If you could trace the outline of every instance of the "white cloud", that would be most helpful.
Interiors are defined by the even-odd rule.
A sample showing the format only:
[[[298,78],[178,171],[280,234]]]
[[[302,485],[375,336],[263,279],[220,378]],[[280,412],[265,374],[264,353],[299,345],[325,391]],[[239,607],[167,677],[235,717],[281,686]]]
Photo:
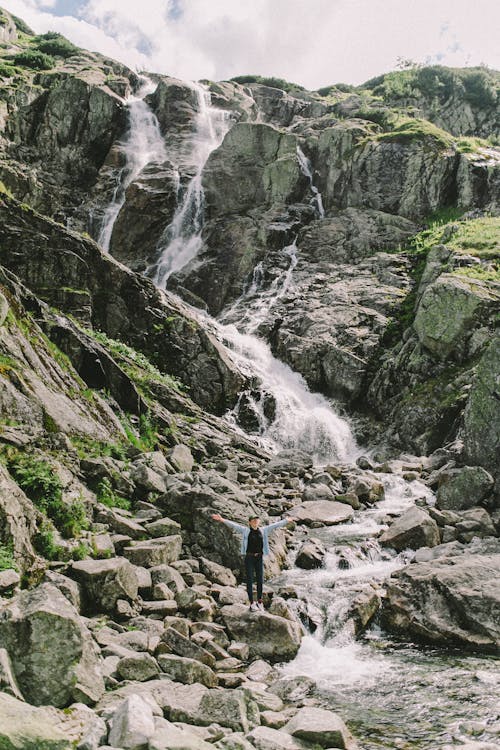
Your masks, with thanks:
[[[81,0],[77,17],[57,15],[57,0],[0,0],[5,7],[23,18],[37,31],[58,30],[80,45],[119,59],[131,65],[180,77],[221,79],[248,73],[278,76],[314,88],[340,81],[359,83],[396,66],[399,57],[419,61],[434,61],[453,66],[484,63],[500,69],[500,48],[495,31],[500,27],[500,4],[493,0],[417,0],[282,0],[141,0]]]

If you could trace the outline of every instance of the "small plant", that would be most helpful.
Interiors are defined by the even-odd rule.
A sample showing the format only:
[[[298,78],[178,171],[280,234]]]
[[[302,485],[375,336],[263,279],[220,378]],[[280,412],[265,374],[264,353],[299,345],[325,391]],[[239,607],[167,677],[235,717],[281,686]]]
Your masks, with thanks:
[[[117,494],[111,484],[110,480],[106,477],[99,482],[97,489],[97,498],[99,502],[111,508],[115,507],[130,511],[131,504],[130,500]]]
[[[90,556],[91,556],[91,552],[90,548],[86,542],[81,542],[71,550],[70,554],[71,560],[82,560]]]
[[[4,544],[0,542],[0,571],[8,569],[17,569],[14,561],[14,556],[13,547],[12,543]]]
[[[40,525],[33,539],[33,543],[36,551],[41,555],[48,560],[56,560],[60,558],[62,554],[62,547],[55,542],[55,532],[53,524],[48,520],[44,520]]]

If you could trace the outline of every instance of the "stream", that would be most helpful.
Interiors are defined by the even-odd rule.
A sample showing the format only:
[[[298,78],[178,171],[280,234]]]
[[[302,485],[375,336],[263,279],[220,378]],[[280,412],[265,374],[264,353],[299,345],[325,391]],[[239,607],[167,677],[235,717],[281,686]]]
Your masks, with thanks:
[[[411,482],[390,474],[377,475],[385,486],[385,498],[373,507],[356,512],[352,522],[308,531],[328,548],[324,568],[307,572],[293,566],[294,550],[290,553],[289,568],[272,581],[272,588],[293,584],[300,599],[307,601],[308,612],[319,623],[314,633],[306,633],[296,658],[281,668],[283,676],[305,675],[315,679],[317,694],[323,706],[339,713],[365,750],[381,750],[382,748],[428,749],[448,743],[467,739],[495,740],[500,727],[498,695],[500,691],[500,674],[495,657],[468,655],[458,651],[430,648],[390,636],[373,625],[361,638],[356,639],[346,624],[350,604],[362,590],[372,583],[380,584],[393,572],[410,562],[412,553],[404,552],[398,555],[381,549],[375,537],[387,527],[388,518],[400,514],[420,497],[432,498],[430,490],[417,480]],[[261,267],[257,266],[247,290],[216,321],[200,311],[192,311],[216,336],[242,371],[254,378],[258,385],[242,396],[235,409],[225,417],[235,429],[240,429],[237,416],[243,396],[251,404],[257,424],[252,437],[274,453],[283,448],[301,448],[313,455],[317,465],[330,462],[353,463],[362,451],[356,444],[348,421],[337,413],[331,400],[311,392],[300,375],[274,357],[268,344],[255,334],[276,301],[293,285],[293,272],[300,256],[295,242],[283,251],[288,260],[282,273],[266,288]],[[185,189],[171,224],[166,229],[157,251],[157,262],[146,272],[162,290],[166,288],[169,276],[195,257],[202,245],[201,231],[203,226],[202,170],[211,152],[220,145],[232,122],[227,113],[211,105],[209,92],[199,84],[192,84],[198,99],[196,131],[191,145],[196,172]],[[129,134],[123,145],[128,162],[119,176],[101,234],[101,245],[107,250],[113,230],[114,221],[125,201],[126,188],[148,162],[160,159],[163,147],[156,118],[142,98],[152,90],[147,79],[140,93],[129,102]],[[321,195],[313,184],[313,175],[307,158],[299,148],[296,154],[301,168],[309,180],[319,219],[324,216]],[[265,403],[273,402],[271,417]]]

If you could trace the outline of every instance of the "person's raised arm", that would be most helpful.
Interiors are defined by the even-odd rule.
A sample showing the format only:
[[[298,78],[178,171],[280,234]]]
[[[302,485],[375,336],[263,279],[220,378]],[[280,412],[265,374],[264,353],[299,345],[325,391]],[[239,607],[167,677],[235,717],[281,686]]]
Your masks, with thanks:
[[[224,518],[220,514],[216,513],[215,514],[211,514],[211,518],[215,521],[224,523],[227,527],[233,528],[240,532],[244,531],[245,527],[242,525]]]

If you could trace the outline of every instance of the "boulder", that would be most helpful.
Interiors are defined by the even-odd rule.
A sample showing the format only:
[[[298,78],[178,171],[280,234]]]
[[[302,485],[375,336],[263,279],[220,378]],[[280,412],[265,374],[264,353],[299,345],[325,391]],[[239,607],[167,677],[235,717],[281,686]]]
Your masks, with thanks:
[[[354,513],[353,509],[348,505],[334,501],[307,501],[293,508],[291,512],[296,520],[307,525],[317,524],[329,526],[345,522],[349,520],[353,517]]]
[[[123,701],[112,715],[109,742],[112,746],[126,750],[144,750],[155,731],[155,723],[152,709],[149,703],[140,695],[132,694]]]
[[[84,606],[87,612],[103,612],[113,614],[118,600],[135,601],[138,595],[138,578],[134,566],[127,560],[122,557],[115,557],[110,559],[98,560],[85,560],[72,563],[71,573],[80,584],[83,590]]]
[[[257,614],[249,611],[247,607],[239,604],[235,604],[222,607],[221,615],[232,638],[247,643],[252,656],[259,656],[272,663],[292,660],[298,652],[302,636],[301,628],[298,623],[266,612]]]
[[[312,456],[299,449],[287,449],[281,451],[269,461],[268,467],[271,472],[278,474],[286,474],[291,473],[293,476],[297,474],[302,475],[313,466]]]
[[[149,741],[148,750],[189,750],[211,750],[214,746],[204,740],[196,734],[197,727],[181,727],[165,720],[161,719],[156,721],[156,725],[155,732]]]
[[[293,738],[290,734],[264,726],[258,726],[245,736],[250,742],[252,747],[256,748],[256,750],[306,750],[307,746],[301,740]]]
[[[164,632],[161,639],[173,653],[179,656],[191,658],[196,660],[207,666],[211,669],[215,667],[215,658],[205,649],[189,639],[185,637],[175,629],[168,627]]]
[[[22,750],[26,749],[41,750],[70,750],[75,746],[56,724],[53,708],[37,708],[4,693],[0,693],[0,746],[6,750]]]
[[[180,534],[181,526],[177,522],[167,517],[163,517],[146,524],[145,525],[145,529],[150,536],[156,538]]]
[[[117,665],[117,671],[122,679],[127,680],[141,682],[151,679],[157,676],[160,670],[157,661],[149,653],[139,653],[121,658]]]
[[[171,563],[179,559],[181,553],[182,543],[182,537],[178,535],[156,538],[150,541],[139,542],[135,542],[123,549],[124,556],[130,560],[133,564],[148,568]]]
[[[440,474],[436,505],[438,509],[456,511],[468,509],[481,503],[492,488],[494,481],[492,476],[483,468],[479,466],[466,466],[461,468],[451,469]]]
[[[186,684],[199,683],[209,688],[217,687],[218,682],[217,676],[212,669],[199,661],[191,658],[183,657],[173,654],[160,654],[158,657],[158,662],[162,671],[172,680]]]
[[[202,572],[211,581],[222,586],[236,586],[237,582],[235,577],[231,570],[225,567],[205,558],[201,558],[200,560]]]
[[[300,568],[308,570],[322,567],[324,562],[324,558],[326,551],[324,547],[319,540],[314,539],[310,539],[303,544],[302,544],[297,554],[295,561],[295,565]]]
[[[51,704],[57,707],[63,707],[74,701],[94,704],[104,692],[104,684],[100,671],[96,646],[89,632],[75,609],[64,595],[51,584],[46,583],[32,590],[23,591],[0,610],[0,640],[8,651],[20,689],[27,700],[36,705]]]
[[[324,709],[306,706],[300,709],[290,721],[285,725],[284,730],[297,738],[325,748],[340,748],[347,750],[355,747],[353,739],[345,724],[339,716],[332,712]]]
[[[316,484],[308,485],[305,489],[303,495],[303,501],[334,501],[334,493],[330,487],[323,483],[318,483]]]
[[[412,507],[393,522],[385,532],[379,537],[380,545],[391,547],[398,551],[409,548],[414,549],[421,547],[434,547],[440,543],[440,537],[438,525],[430,516],[426,511],[418,507]]]
[[[15,562],[20,571],[26,570],[35,559],[35,553],[31,541],[32,537],[36,531],[36,524],[39,514],[31,502],[10,476],[3,464],[0,463],[0,537],[4,542],[12,545]]]
[[[150,569],[151,579],[153,586],[157,584],[164,583],[175,593],[183,591],[186,587],[184,580],[179,572],[174,568],[168,565],[164,564],[163,565],[155,566]]]
[[[500,575],[500,554],[477,554],[464,551],[452,556],[443,555],[430,561],[411,564],[392,576],[387,585],[387,597],[383,604],[382,613],[383,626],[390,630],[421,638],[437,644],[458,646],[470,649],[496,653],[500,650],[500,594],[497,583]]]
[[[177,471],[182,472],[189,472],[192,470],[194,463],[194,459],[190,450],[186,445],[178,444],[169,452],[168,457],[170,461]]]

